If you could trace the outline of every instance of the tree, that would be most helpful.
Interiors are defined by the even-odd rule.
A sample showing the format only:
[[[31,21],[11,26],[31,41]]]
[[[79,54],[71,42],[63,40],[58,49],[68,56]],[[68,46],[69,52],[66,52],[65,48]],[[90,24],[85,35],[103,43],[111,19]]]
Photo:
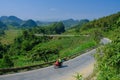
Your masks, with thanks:
[[[38,46],[34,48],[33,52],[31,52],[32,57],[31,55],[32,62],[33,61],[37,61],[41,60],[45,62],[48,62],[50,58],[56,55],[59,56],[59,51],[57,47],[51,47],[51,48],[47,46],[48,47],[42,47]]]
[[[56,23],[55,27],[55,31],[57,34],[61,34],[61,33],[65,32],[65,27],[63,23],[61,22],[57,23]]]

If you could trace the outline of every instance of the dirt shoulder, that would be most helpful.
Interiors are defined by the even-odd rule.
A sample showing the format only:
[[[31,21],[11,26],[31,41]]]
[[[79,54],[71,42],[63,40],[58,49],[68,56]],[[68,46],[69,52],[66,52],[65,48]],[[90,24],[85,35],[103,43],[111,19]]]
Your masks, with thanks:
[[[73,74],[69,74],[67,78],[65,77],[64,79],[64,77],[61,79],[68,80],[75,80],[74,75],[75,77],[76,73],[78,73],[82,75],[84,79],[85,78],[88,77],[93,71],[94,67],[94,63],[91,63],[91,64],[85,67],[81,70],[79,70],[75,73]]]

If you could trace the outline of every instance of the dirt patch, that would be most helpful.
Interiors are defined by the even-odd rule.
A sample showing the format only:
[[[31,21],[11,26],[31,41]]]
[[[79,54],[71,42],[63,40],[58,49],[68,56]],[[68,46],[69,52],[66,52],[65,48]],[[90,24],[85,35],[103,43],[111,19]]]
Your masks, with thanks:
[[[75,80],[74,75],[75,77],[76,73],[78,73],[82,75],[83,77],[84,78],[90,75],[93,71],[94,67],[94,63],[91,64],[85,67],[81,70],[77,70],[79,71],[73,74],[68,75],[67,79],[66,77],[64,78],[63,76],[62,80]]]

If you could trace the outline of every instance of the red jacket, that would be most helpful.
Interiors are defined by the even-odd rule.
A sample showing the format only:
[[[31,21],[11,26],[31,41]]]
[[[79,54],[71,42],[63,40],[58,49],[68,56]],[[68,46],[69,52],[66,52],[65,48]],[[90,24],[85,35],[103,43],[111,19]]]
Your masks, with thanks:
[[[59,66],[59,61],[56,61],[55,64],[57,66]]]

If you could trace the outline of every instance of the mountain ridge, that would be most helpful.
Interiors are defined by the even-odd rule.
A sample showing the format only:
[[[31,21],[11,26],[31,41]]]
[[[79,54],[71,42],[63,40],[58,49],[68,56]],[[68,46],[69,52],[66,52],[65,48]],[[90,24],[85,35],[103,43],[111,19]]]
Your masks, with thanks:
[[[81,20],[88,20],[89,21],[88,19],[75,20],[71,18],[70,19],[66,19],[66,20],[60,20],[60,21],[40,21],[40,20],[38,20],[37,21],[32,19],[24,20],[22,19],[12,15],[11,16],[2,16],[0,17],[0,21],[3,22],[4,24],[8,25],[8,26],[11,25],[11,26],[22,27],[22,28],[24,27],[25,28],[26,27],[25,25],[28,25],[27,27],[30,26],[30,27],[34,27],[34,26],[46,26],[55,23],[55,22],[62,22],[65,26],[66,29],[70,28],[76,25],[80,24]],[[30,24],[28,25],[28,22],[31,22],[31,25]],[[34,25],[32,25],[32,23],[34,23]],[[30,20],[31,20],[31,21]],[[24,24],[24,25],[23,25]]]

